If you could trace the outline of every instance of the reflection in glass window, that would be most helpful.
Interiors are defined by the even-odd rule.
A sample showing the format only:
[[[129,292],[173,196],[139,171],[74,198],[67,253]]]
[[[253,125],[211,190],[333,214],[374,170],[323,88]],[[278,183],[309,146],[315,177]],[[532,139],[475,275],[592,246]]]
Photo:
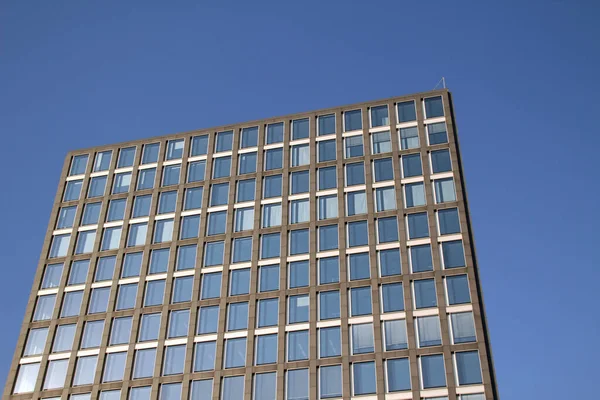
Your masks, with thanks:
[[[309,190],[309,171],[297,171],[291,173],[290,177],[291,193],[293,196],[294,194],[307,193]]]
[[[46,374],[42,388],[45,390],[61,388],[64,386],[68,363],[70,361],[67,359],[62,359],[58,360],[53,360],[49,361],[46,371]]]
[[[149,189],[153,188],[156,176],[156,168],[147,168],[139,170],[137,186],[137,190],[142,190]]]
[[[309,282],[309,265],[308,261],[298,261],[289,263],[289,288],[304,287],[308,286]]]
[[[266,144],[270,144],[283,142],[283,135],[284,127],[283,122],[279,123],[271,124],[267,125],[266,136]]]
[[[265,166],[264,170],[267,171],[282,168],[283,164],[283,148],[276,148],[274,149],[269,149],[265,151]]]
[[[355,396],[361,395],[372,394],[376,394],[376,381],[375,362],[372,361],[370,362],[352,363],[353,373],[353,392]]]
[[[360,109],[356,110],[348,111],[344,112],[344,130],[345,132],[357,130],[362,130],[362,114]]]
[[[96,177],[92,177],[90,181],[88,192],[88,198],[99,197],[104,195],[106,185],[107,177],[105,176],[100,176]],[[67,189],[69,189],[69,181],[67,184]],[[75,182],[74,180],[70,182]]]
[[[373,328],[372,323],[368,323],[364,324],[357,324],[351,325],[351,330],[352,352],[353,355],[359,354],[372,353],[374,352],[374,343]]]
[[[255,198],[255,179],[248,179],[244,180],[238,181],[237,188],[238,188],[237,193],[237,202],[253,201]]]
[[[226,131],[224,132],[218,132],[216,136],[216,147],[215,151],[220,152],[232,150],[233,135],[233,131]]]
[[[406,207],[414,207],[421,206],[426,204],[425,199],[425,195],[423,182],[418,182],[416,183],[412,183],[404,185],[405,191]]]
[[[214,273],[208,273],[202,274],[201,300],[212,298],[216,298],[220,297],[222,273],[220,272],[216,272]]]
[[[197,334],[204,334],[215,333],[217,332],[219,315],[219,306],[204,306],[200,308],[199,313],[197,330]]]
[[[360,185],[365,183],[364,162],[360,162],[358,163],[346,164],[346,186]]]
[[[281,225],[281,203],[276,203],[274,204],[267,204],[263,205],[262,226],[264,228],[270,227],[277,226]]]
[[[196,161],[188,163],[188,172],[187,181],[188,183],[195,182],[203,181],[205,179],[206,161],[201,159],[200,161]]]
[[[246,337],[242,338],[236,338],[226,339],[225,344],[225,368],[245,367],[246,351]]]
[[[259,292],[273,291],[279,289],[279,265],[268,265],[264,266],[259,266]]]
[[[100,152],[96,154],[94,165],[93,172],[104,171],[108,170],[110,165],[111,158],[112,152],[111,150],[107,150],[109,151]]]
[[[23,364],[19,366],[18,374],[15,385],[13,390],[13,394],[19,394],[24,393],[33,392],[35,387],[36,382],[39,371],[40,363],[33,363],[29,364]]]
[[[336,140],[323,140],[318,142],[317,146],[318,150],[318,162],[322,162],[334,160],[336,159]]]
[[[182,158],[184,145],[184,141],[183,139],[179,139],[177,140],[169,140],[167,143],[167,147],[166,160],[169,160],[178,159]]]
[[[208,214],[208,222],[207,235],[216,235],[225,233],[226,223],[227,211],[220,211],[218,212],[212,212]]]
[[[289,296],[288,303],[289,308],[288,311],[288,323],[291,324],[303,322],[308,322],[309,312],[309,295],[297,295],[295,296]]]
[[[466,266],[463,245],[461,240],[456,241],[448,241],[442,243],[442,250],[443,264],[445,269],[462,267]]]
[[[68,325],[58,325],[52,349],[53,354],[54,353],[66,351],[70,351],[73,346],[73,342],[76,329],[76,324],[70,324]]]
[[[332,257],[327,257],[318,259],[319,271],[319,284],[335,283],[339,282],[339,260],[337,256]]]
[[[208,135],[201,135],[192,137],[191,146],[190,156],[194,156],[203,155],[207,154],[208,144],[208,139],[209,141]]]
[[[264,183],[263,181],[264,188],[264,192],[263,198],[267,198],[280,197],[282,192],[282,175],[272,175],[264,178]]]
[[[44,277],[42,281],[41,289],[53,288],[59,286],[63,268],[63,262],[58,264],[53,264],[47,265],[44,273]]]
[[[131,172],[121,173],[115,174],[112,193],[115,194],[128,192],[131,182]]]
[[[384,250],[380,250],[378,253],[378,257],[380,272],[382,277],[386,276],[399,275],[401,274],[401,264],[400,253],[399,249],[388,249]]]
[[[272,234],[266,234],[262,235],[261,240],[261,259],[264,259],[278,257],[280,256],[280,233],[274,233]]]
[[[69,228],[73,226],[74,219],[76,211],[77,206],[72,206],[70,207],[64,207],[60,208],[56,226],[56,229],[60,229]]]
[[[384,321],[384,334],[385,338],[384,349],[386,351],[400,350],[408,348],[406,328],[406,324],[404,318],[399,320],[392,320]]]
[[[287,334],[287,359],[289,362],[294,361],[307,360],[309,357],[309,344],[308,346],[309,339],[308,330],[303,330],[299,331],[292,331]]]
[[[255,147],[258,145],[258,127],[250,127],[246,128],[243,128],[241,132],[240,148],[244,148]]]
[[[382,290],[382,309],[384,313],[389,312],[404,311],[404,303],[403,290],[402,283],[391,283],[389,284],[384,284],[381,286]]]
[[[228,177],[230,176],[231,162],[231,156],[226,156],[224,157],[213,158],[213,178],[215,179],[217,178]]]
[[[421,383],[423,388],[425,389],[441,387],[446,387],[446,381],[443,355],[439,354],[433,355],[422,356],[419,358],[421,369]]]
[[[366,191],[354,191],[346,193],[347,205],[347,215],[349,216],[361,214],[365,214],[367,212],[366,197]]]
[[[416,112],[415,105],[413,100],[409,101],[401,102],[397,104],[398,118],[398,122],[401,123],[415,121],[416,119]]]
[[[431,316],[417,317],[416,320],[418,340],[419,347],[427,347],[441,345],[441,335],[439,318],[437,315]]]
[[[257,152],[251,152],[249,153],[243,153],[238,156],[239,160],[238,162],[239,174],[243,174],[252,173],[256,172],[257,158]]]
[[[71,181],[67,181],[63,197],[63,201],[69,201],[78,200],[80,196],[83,180],[75,180]]]
[[[150,144],[145,144],[143,147],[142,164],[145,164],[157,162],[159,153],[160,143],[154,143]]]
[[[69,176],[80,175],[85,173],[86,165],[87,167],[88,156],[89,155],[86,154],[82,155],[74,156],[72,160],[69,172]]]
[[[43,352],[47,338],[48,328],[43,328],[31,329],[28,334],[26,343],[25,348],[23,352],[24,357],[28,356],[39,355]]]
[[[333,326],[335,327],[321,328],[319,330],[319,358],[333,357],[341,356],[340,331],[340,326]]]
[[[382,132],[371,133],[372,141],[373,154],[376,154],[390,152],[392,151],[391,140],[391,136],[389,131]]]
[[[478,351],[469,351],[465,352],[455,352],[457,374],[458,376],[458,385],[465,385],[482,384],[482,379],[481,370]]]
[[[357,135],[345,138],[344,137],[345,154],[345,158],[359,157],[364,155],[363,146],[363,139],[362,135]]]
[[[310,149],[308,144],[304,144],[300,145],[295,145],[291,147],[291,166],[294,167],[304,165],[308,165],[310,162]]]

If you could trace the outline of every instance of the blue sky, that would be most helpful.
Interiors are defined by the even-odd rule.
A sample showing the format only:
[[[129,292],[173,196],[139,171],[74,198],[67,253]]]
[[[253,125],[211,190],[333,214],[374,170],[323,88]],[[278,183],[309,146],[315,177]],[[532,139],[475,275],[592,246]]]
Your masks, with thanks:
[[[499,389],[503,399],[597,397],[599,319],[597,289],[600,267],[595,250],[600,235],[593,225],[598,224],[598,124],[593,122],[600,107],[598,3],[578,1],[548,2],[347,2],[212,2],[174,1],[39,2],[5,1],[0,9],[0,156],[5,169],[1,196],[0,265],[3,270],[0,291],[4,329],[0,333],[0,383],[8,372],[44,236],[64,156],[69,150],[429,90],[445,75],[454,100]]]

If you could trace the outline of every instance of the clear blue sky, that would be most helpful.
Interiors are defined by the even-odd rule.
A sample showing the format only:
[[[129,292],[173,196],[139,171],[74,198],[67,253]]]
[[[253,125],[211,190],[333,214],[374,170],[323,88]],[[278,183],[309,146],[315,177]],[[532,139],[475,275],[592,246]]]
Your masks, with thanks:
[[[69,150],[429,90],[445,75],[454,98],[499,389],[503,399],[597,398],[600,317],[597,289],[600,267],[597,252],[599,213],[598,123],[593,122],[600,108],[598,3],[578,1],[454,2],[394,1],[386,2],[310,1],[215,5],[197,1],[114,1],[110,2],[30,1],[3,1],[0,10],[0,154],[4,166],[0,226],[0,299],[3,328],[0,332],[0,384],[8,373],[64,157]]]

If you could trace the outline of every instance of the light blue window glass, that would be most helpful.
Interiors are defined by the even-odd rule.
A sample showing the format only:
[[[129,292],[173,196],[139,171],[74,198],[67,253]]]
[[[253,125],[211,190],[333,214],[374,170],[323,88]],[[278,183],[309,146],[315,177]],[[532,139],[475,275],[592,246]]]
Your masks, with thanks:
[[[82,231],[78,233],[78,236],[75,250],[75,254],[79,254],[90,253],[92,252],[96,235],[96,230],[91,230],[89,231]]]
[[[459,385],[466,385],[481,384],[482,382],[481,368],[480,366],[479,355],[477,351],[469,351],[465,352],[455,352],[456,361],[456,365]]]
[[[141,268],[143,252],[137,252],[135,253],[126,253],[124,258],[121,277],[126,278],[135,276],[139,276]]]
[[[364,155],[363,146],[363,139],[362,135],[353,136],[345,138],[344,137],[345,153],[345,158],[359,157]]]
[[[218,328],[219,312],[219,305],[215,306],[205,306],[200,308],[197,329],[197,334],[205,334],[216,333]]]
[[[174,346],[167,346],[165,351],[165,355],[163,365],[163,376],[178,374],[182,374],[183,373],[186,349],[186,345],[176,345]]]
[[[337,187],[337,181],[336,166],[321,168],[318,169],[318,190],[322,190],[331,189]]]
[[[170,248],[166,248],[162,249],[156,249],[151,251],[149,274],[163,273],[167,271],[170,252]]]
[[[206,162],[204,159],[199,161],[193,161],[188,164],[188,172],[187,181],[188,183],[195,182],[203,181],[205,178]]]
[[[137,350],[135,354],[133,377],[135,379],[152,377],[155,363],[156,348],[152,348],[150,349],[145,349]]]
[[[154,185],[156,176],[156,168],[148,168],[139,170],[139,175],[137,185],[137,190],[153,189]]]
[[[235,226],[234,228],[235,232],[239,232],[247,230],[252,230],[254,226],[254,207],[248,207],[246,208],[237,208],[235,211]]]
[[[230,295],[232,296],[245,294],[249,294],[250,278],[250,268],[244,268],[240,269],[232,270],[230,274]]]
[[[59,286],[63,268],[64,263],[59,263],[57,264],[53,264],[47,265],[45,270],[44,277],[42,281],[41,289],[53,288]]]
[[[126,199],[116,199],[110,201],[109,205],[107,218],[107,222],[122,220],[124,216],[126,204]]]
[[[201,209],[202,205],[203,187],[196,187],[194,188],[187,188],[185,192],[184,210]]]
[[[180,400],[181,396],[182,384],[180,383],[164,383],[166,384],[161,384],[160,389],[160,395],[159,400]]]
[[[237,202],[253,201],[255,198],[255,179],[248,179],[244,180],[238,181],[237,189]]]
[[[280,202],[275,204],[267,204],[263,206],[262,225],[263,228],[277,226],[281,225],[281,206]]]
[[[386,276],[399,275],[401,274],[401,264],[400,253],[398,249],[388,249],[386,250],[382,250],[378,252],[379,257],[378,257],[380,272],[382,277]]]
[[[204,267],[219,265],[223,265],[224,241],[219,241],[217,242],[207,242],[205,249],[205,254]]]
[[[150,144],[145,144],[143,147],[142,164],[145,164],[157,162],[158,160],[159,151],[160,147],[160,143],[154,143]]]
[[[442,248],[443,264],[445,269],[456,268],[465,266],[465,259],[463,245],[461,239],[456,241],[450,241],[442,243]]]
[[[127,242],[127,247],[141,246],[145,244],[147,233],[148,224],[145,221],[144,223],[130,224],[129,229],[129,236]]]
[[[414,273],[418,272],[431,271],[433,270],[433,265],[430,244],[424,244],[426,245],[410,246],[410,259],[412,271]]]
[[[440,122],[442,123],[438,123],[430,124],[426,125],[427,131],[428,133],[429,145],[432,145],[446,143],[448,142],[448,140],[445,122]]]
[[[175,310],[171,311],[168,332],[168,338],[172,338],[181,337],[187,336],[188,332],[189,324],[189,318],[190,310]]]
[[[456,201],[456,195],[455,190],[454,183],[452,178],[447,178],[445,179],[439,179],[434,181],[434,187],[435,191],[436,203],[440,203],[447,202]]]
[[[422,213],[418,213],[412,214],[407,215],[409,239],[413,239],[424,238],[429,237],[429,231],[427,213],[426,212]]]
[[[130,309],[134,308],[136,299],[137,291],[137,283],[133,283],[131,284],[127,284],[119,285],[119,287],[117,299],[116,310]]]
[[[268,176],[264,178],[264,191],[263,198],[281,197],[282,193],[282,175],[271,175],[273,176]]]
[[[319,258],[319,284],[335,283],[339,282],[339,260],[337,256],[332,257]]]
[[[145,195],[143,196],[136,196],[134,201],[134,205],[132,213],[132,218],[147,216],[149,215],[149,212],[152,198],[151,195]]]
[[[422,356],[420,357],[421,371],[421,381],[423,389],[442,387],[446,386],[446,381],[444,363],[443,355],[441,354],[434,355]]]
[[[261,240],[261,259],[274,258],[280,256],[280,233],[273,233],[271,234],[266,234],[262,235]]]
[[[358,163],[346,164],[346,186],[360,185],[365,183],[364,162],[360,162]]]
[[[399,123],[415,121],[416,119],[416,111],[414,101],[410,100],[412,101],[401,102],[397,104],[398,118]]]
[[[336,130],[336,125],[335,114],[331,114],[318,117],[318,135],[321,136],[330,134],[334,134]]]
[[[372,312],[371,291],[371,287],[359,287],[350,289],[351,299],[351,316],[370,315]]]
[[[200,135],[192,137],[191,146],[190,156],[194,156],[203,155],[207,154],[208,144],[209,139],[208,135]]]
[[[309,229],[302,229],[300,230],[296,230],[290,231],[290,255],[305,254],[309,252]]]
[[[398,226],[396,217],[389,217],[387,218],[381,218],[377,219],[378,233],[378,237],[379,243],[398,242]]]
[[[432,172],[435,173],[447,172],[452,170],[450,154],[448,149],[441,149],[443,150],[431,151]]]
[[[304,144],[300,145],[295,145],[291,147],[291,166],[293,167],[310,164],[310,149],[308,144]]]
[[[415,183],[405,184],[405,189],[406,207],[412,207],[421,206],[426,204],[425,197],[424,186],[422,182]]]
[[[271,124],[267,125],[266,140],[266,144],[270,144],[283,142],[284,126],[283,122],[279,123]]]
[[[93,288],[91,294],[90,302],[88,312],[88,314],[92,314],[97,313],[106,312],[108,304],[110,291],[110,287],[105,287],[101,288]]]
[[[378,159],[373,161],[373,165],[375,181],[376,182],[386,181],[394,179],[392,158],[384,158],[382,159]]]
[[[361,214],[365,214],[367,211],[366,199],[366,195],[365,191],[355,191],[346,193],[347,199],[347,215],[349,216]]]
[[[360,109],[356,110],[348,111],[344,112],[344,130],[345,132],[357,130],[362,130],[362,114]]]
[[[415,306],[417,309],[433,307],[436,307],[437,305],[436,291],[434,279],[426,279],[424,280],[417,280],[413,282],[414,286]]]
[[[44,328],[30,329],[27,340],[23,354],[23,356],[28,356],[41,355],[43,352],[47,338],[48,328]]]
[[[308,222],[310,218],[309,209],[309,199],[304,199],[302,200],[294,200],[290,202],[290,223],[292,224],[297,223]]]
[[[228,151],[232,150],[233,135],[233,131],[226,131],[222,132],[218,132],[216,136],[216,144],[215,151],[218,152]]]
[[[111,345],[115,345],[128,343],[130,339],[132,323],[132,317],[123,317],[119,318],[115,318],[112,325],[109,343]]]
[[[422,166],[421,161],[420,154],[411,154],[402,156],[402,163],[403,177],[406,178],[422,175]]]
[[[298,261],[289,263],[289,285],[290,289],[300,287],[307,287],[309,283],[309,265],[308,261]]]
[[[99,176],[97,177],[92,177],[90,181],[88,192],[88,198],[99,197],[104,195],[107,180],[107,176]],[[68,189],[68,184],[67,187]]]
[[[66,317],[75,316],[79,315],[81,309],[81,305],[83,296],[83,290],[79,291],[74,291],[65,293],[64,297],[60,316],[61,318]]]
[[[221,272],[216,272],[214,273],[210,273],[202,274],[202,285],[201,298],[202,300],[212,298],[216,298],[220,297],[221,287]]]
[[[253,400],[276,400],[276,392],[277,376],[276,372],[269,372],[265,373],[258,373],[254,375],[254,385]]]
[[[333,250],[338,248],[338,226],[336,225],[318,226],[319,244],[319,251]]]
[[[418,133],[418,129],[415,125],[414,127],[400,128],[399,133],[400,131],[400,135],[401,149],[403,150],[417,148],[421,145],[420,144]]]
[[[368,230],[367,221],[358,221],[356,222],[351,222],[347,224],[348,230],[348,243],[349,247],[355,247],[359,246],[368,245]]]
[[[162,186],[176,185],[179,184],[179,179],[180,175],[181,165],[177,164],[178,165],[171,165],[163,167],[163,175]]]
[[[399,359],[388,359],[386,363],[388,392],[393,392],[411,390],[411,381],[409,363],[409,358],[401,358]]]
[[[105,228],[104,230],[101,247],[101,250],[109,250],[118,249],[122,231],[122,227],[118,227],[113,227]]]
[[[92,384],[94,380],[94,377],[97,364],[98,355],[93,356],[79,357],[77,360],[73,382],[73,386],[76,386],[88,384]]]
[[[107,390],[109,391],[104,391],[100,392],[99,400],[120,400],[121,395],[121,391],[119,390]]]
[[[148,306],[161,305],[163,302],[164,293],[165,285],[165,280],[156,280],[147,282],[146,286],[146,290],[144,302],[144,306]]]
[[[87,276],[89,268],[89,260],[80,260],[72,262],[70,274],[69,273],[68,285],[74,285],[81,284],[85,283]]]
[[[81,224],[84,225],[92,225],[98,223],[99,216],[102,203],[89,203],[85,205],[84,211]]]
[[[323,366],[319,367],[320,381],[320,386],[319,399],[342,397],[342,365],[333,365],[331,366]]]
[[[154,238],[153,243],[160,243],[167,242],[172,240],[173,228],[174,223],[173,219],[166,219],[162,220],[155,220],[155,227]]]
[[[335,319],[340,318],[340,298],[339,291],[335,290],[335,291],[320,292],[319,297],[319,316],[320,320]]]
[[[56,229],[60,229],[69,228],[73,226],[74,219],[76,212],[77,206],[72,206],[70,207],[64,207],[60,208],[59,215],[57,220]]]
[[[375,188],[376,206],[376,211],[378,212],[396,209],[395,188],[392,186],[388,187],[380,188]]]
[[[279,298],[272,298],[270,299],[260,299],[258,302],[258,321],[257,325],[259,328],[272,326],[276,326],[278,322]]]
[[[200,219],[200,215],[191,215],[182,217],[180,238],[181,240],[193,238],[197,238],[199,234]]]
[[[251,260],[252,246],[252,237],[247,237],[245,238],[235,238],[233,242],[233,253],[232,262],[235,263],[250,261]]]
[[[319,220],[322,220],[332,218],[338,218],[338,208],[337,195],[331,195],[329,196],[322,196],[318,197]]]
[[[389,124],[388,109],[386,105],[374,107],[370,108],[371,120],[371,127],[375,127],[384,126]]]
[[[178,277],[174,279],[174,285],[172,303],[177,303],[191,301],[192,295],[193,280],[193,276],[188,276],[184,277]]]
[[[309,137],[309,118],[294,120],[292,122],[292,140],[305,139]]]
[[[212,235],[225,234],[226,224],[227,211],[220,211],[218,212],[213,212],[208,214],[208,222],[207,235]]]
[[[223,384],[222,395],[221,400],[243,400],[244,396],[244,376],[229,376],[223,378]]]
[[[283,164],[283,148],[276,148],[274,149],[269,149],[265,151],[265,171],[271,170],[278,169],[282,168]]]
[[[182,158],[184,145],[184,141],[183,139],[180,139],[176,140],[169,140],[167,143],[167,150],[165,159],[167,160],[171,160],[178,159]]]
[[[444,115],[442,96],[427,98],[424,100],[425,106],[425,110],[426,118],[432,118],[445,116]]]
[[[71,324],[67,325],[58,325],[52,349],[53,354],[54,353],[72,350],[73,342],[76,329],[76,324]]]
[[[294,370],[287,370],[287,377],[286,400],[309,400],[309,374],[308,369],[296,369]]]
[[[332,357],[336,357],[341,355],[340,333],[340,327],[335,325],[334,327],[322,328],[319,329],[319,354],[320,358]]]
[[[384,321],[385,351],[389,351],[407,349],[408,347],[407,341],[406,324],[404,319],[397,320]]]
[[[449,234],[460,233],[460,223],[457,208],[446,209],[438,210],[438,219],[440,235],[445,235]]]
[[[258,127],[249,127],[247,128],[243,128],[241,134],[240,144],[240,148],[244,148],[255,147],[258,145]]]
[[[129,400],[150,400],[151,392],[151,386],[144,386],[142,387],[134,387],[130,389]]]
[[[433,316],[417,317],[416,320],[419,347],[427,347],[440,345],[442,344],[439,317],[437,315]]]
[[[476,335],[473,316],[473,312],[463,312],[459,313],[454,313],[450,314],[450,318],[452,335],[453,344],[465,343],[472,342],[476,342]]]
[[[112,152],[111,150],[107,150],[109,151],[100,152],[96,154],[93,170],[93,172],[104,171],[108,170],[110,165],[111,158]]]
[[[470,303],[470,295],[467,275],[457,275],[446,277],[446,282],[448,297],[448,304],[452,305]]]
[[[85,173],[86,165],[87,167],[88,155],[87,154],[83,155],[73,156],[69,172],[69,176],[80,175]]]
[[[372,394],[376,394],[376,379],[375,362],[368,362],[354,363],[352,364],[353,372],[353,394],[356,396],[361,395]]]
[[[291,324],[304,322],[308,322],[309,314],[309,295],[296,295],[294,296],[289,296],[289,300],[288,303],[289,307],[288,314],[288,323]]]
[[[83,180],[75,180],[71,181],[67,181],[63,197],[63,201],[67,201],[78,200],[80,196]]]
[[[270,291],[279,290],[279,265],[268,265],[264,266],[259,266],[259,292],[265,292]]]
[[[244,336],[243,338],[227,339],[225,343],[225,368],[232,368],[241,367],[245,366],[246,352],[246,339]]]
[[[364,324],[357,324],[351,325],[351,332],[352,352],[355,356],[357,354],[374,353],[374,341],[373,328],[372,323],[368,323]]]
[[[216,341],[209,341],[207,342],[200,342],[195,344],[194,365],[194,372],[198,372],[214,370],[215,363],[216,347]]]
[[[370,272],[369,253],[357,253],[355,254],[351,254],[348,256],[350,275],[350,280],[366,279],[370,278]]]
[[[255,364],[257,365],[272,364],[277,362],[277,334],[269,334],[267,335],[260,335],[256,337],[256,353]]]
[[[402,283],[391,283],[389,284],[382,284],[383,313],[389,312],[402,311],[404,310],[404,303],[403,290]]]
[[[287,337],[288,341],[287,346],[287,359],[290,363],[292,361],[307,360],[309,357],[309,334],[308,330],[303,330],[301,331],[293,331],[288,333]]]
[[[104,320],[98,320],[94,321],[89,321],[85,323],[81,345],[81,349],[94,348],[99,347],[101,342],[104,325]]]
[[[142,315],[141,320],[141,324],[138,342],[150,341],[157,340],[158,338],[160,326],[160,320],[161,316],[159,312],[155,314],[146,314]]]
[[[133,166],[135,156],[136,148],[134,145],[133,147],[121,148],[119,151],[119,155],[118,159],[117,168],[129,167]]]
[[[252,173],[256,172],[257,158],[257,152],[252,152],[250,153],[244,153],[239,155],[239,174],[243,174]]]
[[[131,183],[131,179],[132,175],[131,172],[121,173],[115,174],[114,180],[113,189],[112,193],[115,194],[128,192]]]
[[[335,140],[322,140],[324,141],[319,141],[317,146],[318,150],[318,162],[322,162],[334,160],[336,159],[336,145]]]
[[[392,151],[390,131],[385,131],[383,132],[379,132],[371,134],[372,139],[373,153],[374,154],[384,153]]]

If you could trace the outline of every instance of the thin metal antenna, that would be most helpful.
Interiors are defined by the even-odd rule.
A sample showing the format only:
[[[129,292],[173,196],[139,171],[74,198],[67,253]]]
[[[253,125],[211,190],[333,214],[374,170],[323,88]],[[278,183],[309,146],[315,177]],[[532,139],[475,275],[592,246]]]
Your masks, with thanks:
[[[444,89],[446,89],[445,77],[442,77],[440,80],[433,89],[433,90],[437,89],[441,82]]]

